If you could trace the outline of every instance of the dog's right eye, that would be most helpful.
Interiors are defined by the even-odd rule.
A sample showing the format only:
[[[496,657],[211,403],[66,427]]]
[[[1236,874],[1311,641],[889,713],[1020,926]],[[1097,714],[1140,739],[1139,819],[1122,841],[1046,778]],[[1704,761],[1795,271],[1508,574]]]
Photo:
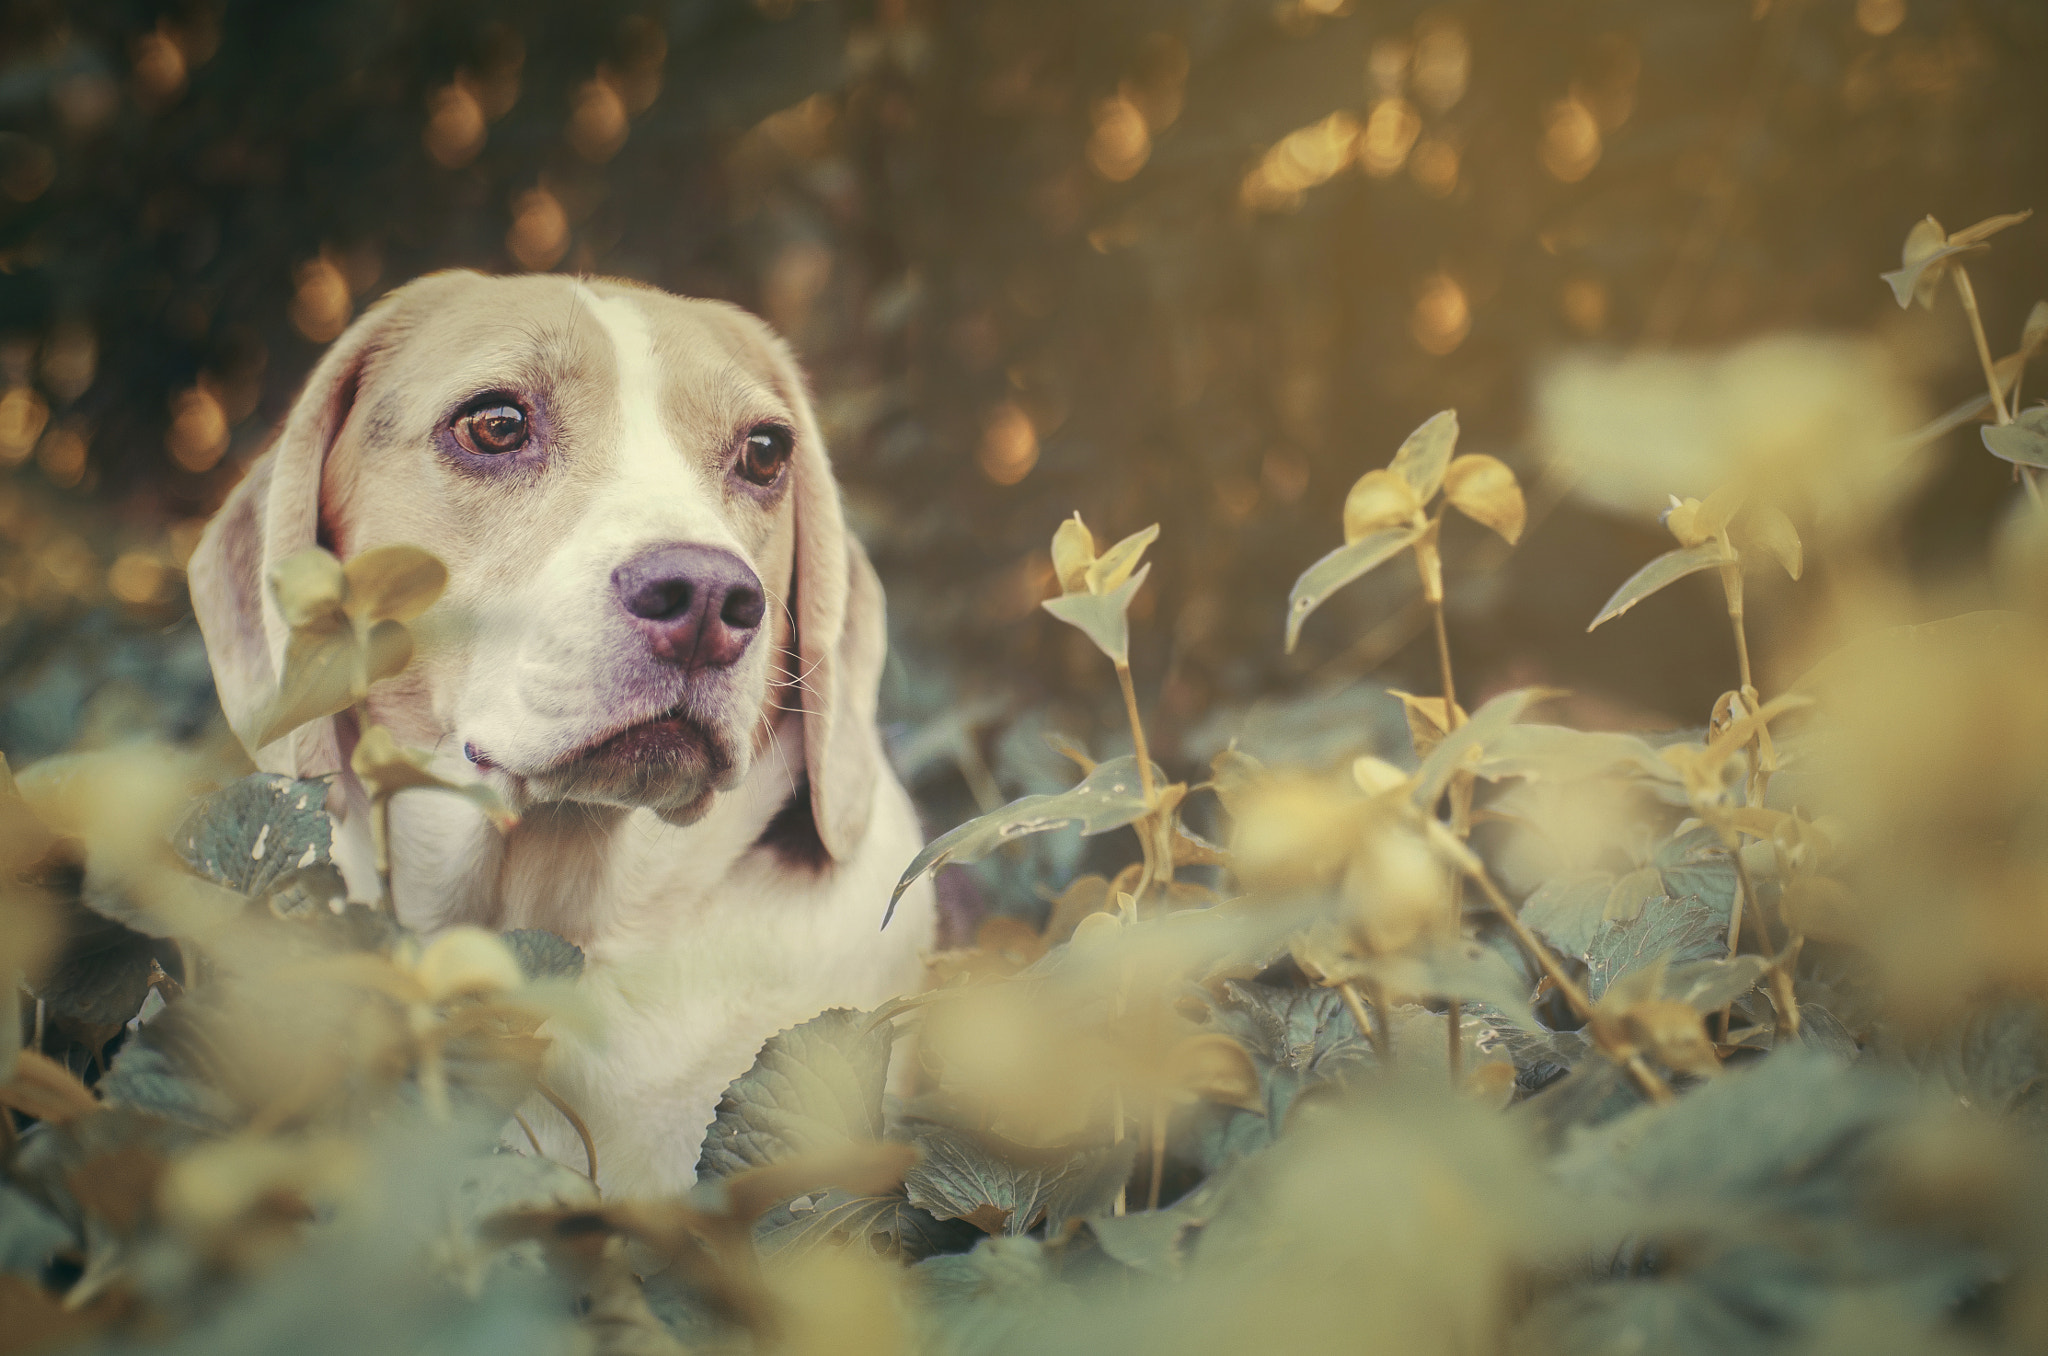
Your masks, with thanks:
[[[497,456],[515,451],[524,446],[528,438],[528,420],[525,411],[518,406],[501,400],[494,400],[469,409],[457,416],[451,427],[457,442],[466,452],[486,456]]]

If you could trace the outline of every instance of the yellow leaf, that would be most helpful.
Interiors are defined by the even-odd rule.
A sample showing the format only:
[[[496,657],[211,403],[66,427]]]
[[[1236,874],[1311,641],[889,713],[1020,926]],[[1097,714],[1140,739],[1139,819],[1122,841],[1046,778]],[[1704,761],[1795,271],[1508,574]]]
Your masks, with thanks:
[[[1085,577],[1088,591],[1098,595],[1106,595],[1114,592],[1130,578],[1145,550],[1159,536],[1160,528],[1156,523],[1119,541],[1088,566]]]
[[[1526,522],[1526,506],[1518,481],[1512,470],[1496,458],[1483,454],[1467,454],[1452,461],[1447,469],[1443,489],[1449,502],[1467,516],[1495,531],[1511,544],[1518,541]]]
[[[1682,546],[1691,547],[1703,544],[1711,534],[1699,530],[1697,525],[1701,501],[1689,497],[1681,501],[1674,496],[1670,506],[1663,515],[1664,524]]]
[[[261,720],[254,743],[257,748],[266,745],[309,722],[346,709],[363,695],[358,685],[361,650],[355,630],[345,624],[338,629],[296,628],[288,643],[279,689]]]
[[[2028,209],[2015,213],[1998,214],[1982,220],[1948,236],[1947,243],[1951,245],[1974,245],[2003,230],[2023,222],[2031,217],[2032,210]]]
[[[1265,1109],[1259,1076],[1252,1058],[1238,1042],[1218,1032],[1206,1032],[1184,1039],[1167,1054],[1167,1084],[1189,1097],[1216,1102],[1263,1114]]]
[[[270,586],[286,622],[294,631],[311,628],[332,629],[347,624],[343,608],[348,596],[348,581],[340,562],[330,553],[319,547],[312,547],[284,559],[270,573]]]
[[[1661,874],[1655,867],[1642,867],[1623,876],[1611,887],[1603,913],[1605,919],[1617,922],[1627,922],[1637,918],[1650,900],[1663,898],[1666,892]]]
[[[474,926],[457,926],[440,933],[421,953],[414,973],[431,1001],[440,1002],[454,997],[505,992],[521,987],[524,975],[509,947],[495,934]]]
[[[387,545],[362,552],[344,566],[347,611],[359,625],[371,625],[388,620],[403,622],[415,619],[437,600],[449,582],[446,567],[439,559],[416,545]]]
[[[1354,760],[1352,767],[1353,782],[1367,795],[1375,796],[1406,787],[1410,777],[1402,769],[1384,760],[1371,756],[1361,756]]]
[[[1425,758],[1451,730],[1452,722],[1446,715],[1445,699],[1441,697],[1423,697],[1390,688],[1388,693],[1402,702],[1415,751],[1419,758]],[[1457,707],[1455,717],[1457,724],[1463,724],[1468,713]]]
[[[1343,512],[1343,526],[1346,543],[1352,544],[1375,532],[1412,525],[1420,518],[1423,502],[1410,482],[1390,469],[1375,469],[1362,475],[1347,494]]]
[[[1797,530],[1786,515],[1773,506],[1758,503],[1745,515],[1743,525],[1746,534],[1777,560],[1794,580],[1800,579],[1803,569],[1803,548]]]
[[[1694,526],[1703,538],[1718,535],[1726,530],[1744,503],[1745,491],[1733,483],[1724,485],[1710,494],[1706,500],[1701,502],[1694,519]]]
[[[1095,560],[1094,539],[1077,511],[1071,518],[1061,522],[1052,539],[1051,554],[1056,576],[1064,594],[1086,590],[1087,569]]]

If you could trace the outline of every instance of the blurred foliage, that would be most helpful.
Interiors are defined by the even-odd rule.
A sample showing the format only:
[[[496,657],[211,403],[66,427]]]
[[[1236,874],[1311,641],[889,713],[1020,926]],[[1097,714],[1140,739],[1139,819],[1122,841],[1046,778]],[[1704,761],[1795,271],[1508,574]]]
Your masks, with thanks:
[[[2048,13],[2023,0],[1619,4],[990,3],[55,5],[16,2],[0,29],[0,743],[21,771],[0,788],[0,978],[18,990],[0,1033],[0,1350],[1174,1352],[1372,1343],[1422,1352],[2037,1352],[2048,1342],[2044,797],[2048,549],[2038,406],[2022,409],[2048,260],[2010,195],[2039,180]],[[797,342],[893,603],[897,757],[944,834],[911,869],[967,860],[1000,910],[931,961],[933,987],[869,1014],[829,1013],[773,1039],[721,1103],[686,1198],[611,1199],[598,1156],[551,1162],[519,1117],[573,1115],[541,1079],[550,1031],[585,1021],[577,949],[549,933],[408,935],[381,909],[341,900],[314,785],[254,776],[216,719],[178,576],[198,522],[262,443],[318,349],[385,286],[454,264],[615,272],[756,306]],[[350,660],[348,682],[276,708],[280,721],[345,705],[386,667]],[[387,791],[430,784],[390,741],[356,771]],[[893,1033],[915,1029],[913,1096],[884,1095]],[[1440,406],[1452,448],[1386,456]]]

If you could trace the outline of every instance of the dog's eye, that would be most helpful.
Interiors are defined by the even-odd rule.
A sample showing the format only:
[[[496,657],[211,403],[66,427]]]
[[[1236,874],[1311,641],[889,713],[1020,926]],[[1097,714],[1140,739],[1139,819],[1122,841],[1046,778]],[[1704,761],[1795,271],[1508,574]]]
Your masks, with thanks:
[[[512,452],[524,446],[529,436],[528,416],[519,406],[499,400],[492,400],[467,410],[456,418],[452,427],[457,442],[466,451],[476,455],[497,456]]]
[[[793,450],[793,435],[790,429],[778,424],[760,424],[751,429],[746,436],[739,456],[738,469],[743,477],[754,484],[766,486],[774,483],[791,457]]]

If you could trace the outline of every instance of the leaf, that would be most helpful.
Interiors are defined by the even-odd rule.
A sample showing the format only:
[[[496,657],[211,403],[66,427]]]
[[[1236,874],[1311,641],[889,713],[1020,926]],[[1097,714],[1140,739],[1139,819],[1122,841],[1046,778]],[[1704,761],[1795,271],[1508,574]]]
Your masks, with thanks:
[[[1127,665],[1129,641],[1127,609],[1150,571],[1149,563],[1108,593],[1075,593],[1045,600],[1040,604],[1046,611],[1082,632],[1108,657],[1119,666]]]
[[[1425,758],[1452,728],[1453,722],[1443,697],[1423,697],[1390,688],[1387,692],[1402,703],[1413,747],[1418,758]],[[1455,713],[1456,721],[1461,724],[1469,717],[1460,707]]]
[[[1590,949],[1594,937],[1607,921],[1605,911],[1616,880],[1612,874],[1604,873],[1571,879],[1555,878],[1545,882],[1524,901],[1518,916],[1523,923],[1565,955],[1583,957]]]
[[[1432,749],[1415,774],[1412,796],[1416,806],[1427,812],[1434,807],[1445,791],[1453,774],[1463,766],[1470,756],[1509,730],[1529,707],[1551,695],[1547,689],[1523,688],[1504,693],[1486,702],[1461,726],[1447,735]]]
[[[1092,1218],[1087,1225],[1104,1252],[1124,1266],[1151,1275],[1172,1278],[1182,1274],[1190,1235],[1197,1234],[1215,1216],[1233,1179],[1230,1175],[1221,1173],[1208,1176],[1200,1185],[1167,1208]]]
[[[1933,296],[1945,274],[1948,261],[1960,254],[1985,247],[1979,242],[1953,243],[1935,218],[1930,215],[1914,225],[1909,232],[1902,251],[1902,268],[1880,275],[1889,284],[1900,307],[1904,310],[1917,301],[1924,307],[1931,307]]]
[[[61,1125],[99,1110],[101,1105],[91,1092],[63,1066],[34,1050],[18,1051],[12,1077],[0,1087],[0,1105],[55,1125]]]
[[[1744,518],[1743,527],[1745,533],[1778,561],[1792,579],[1799,580],[1803,570],[1803,547],[1795,527],[1784,513],[1771,505],[1755,504]]]
[[[281,560],[270,572],[269,584],[284,619],[291,631],[347,629],[348,623],[343,610],[348,591],[348,579],[339,561],[329,552],[317,546],[303,550]]]
[[[1462,999],[1489,1006],[1523,1029],[1533,1031],[1542,1029],[1530,1007],[1528,987],[1500,954],[1472,938],[1448,939],[1415,952],[1371,958],[1360,967],[1397,1000],[1428,998]]]
[[[1752,991],[1762,980],[1771,965],[1770,959],[1757,955],[1742,955],[1723,960],[1706,960],[1673,966],[1666,972],[1662,995],[1670,1001],[1687,1004],[1701,1013],[1717,1011]]]
[[[1706,540],[1694,546],[1677,548],[1657,557],[1641,568],[1619,588],[1588,627],[1588,632],[1621,615],[1646,598],[1688,575],[1731,562],[1717,540]]]
[[[448,582],[447,568],[437,557],[417,546],[396,544],[371,548],[350,559],[343,568],[347,583],[347,609],[358,625],[373,626],[384,621],[409,622],[427,610],[442,594]]]
[[[1522,492],[1514,472],[1498,459],[1484,454],[1468,454],[1451,461],[1444,478],[1444,492],[1449,502],[1462,513],[1494,531],[1511,544],[1517,543],[1526,523],[1526,508]]]
[[[958,1130],[936,1129],[916,1141],[923,1158],[904,1178],[908,1200],[940,1219],[964,1219],[990,1234],[1021,1236],[1043,1220],[1049,1235],[1057,1233],[1063,1221],[1107,1211],[1135,1161],[1137,1140],[1039,1163],[1018,1162],[999,1154],[981,1140]]]
[[[1490,781],[1513,777],[1556,782],[1578,781],[1624,768],[1659,781],[1673,781],[1673,770],[1647,741],[1635,735],[1604,731],[1583,731],[1564,726],[1539,723],[1516,723],[1489,738],[1478,759],[1470,765],[1475,774]]]
[[[1212,1019],[1218,1029],[1236,1037],[1261,1066],[1266,1092],[1265,1138],[1278,1134],[1297,1095],[1311,1086],[1343,1079],[1373,1061],[1370,1043],[1357,1026],[1339,993],[1335,989],[1283,987],[1248,981],[1226,980],[1222,1000],[1212,1000]]]
[[[1189,1096],[1264,1114],[1261,1079],[1249,1053],[1235,1039],[1213,1030],[1188,1037],[1167,1053],[1165,1083]]]
[[[950,861],[971,862],[979,860],[1006,842],[1079,822],[1083,835],[1092,835],[1132,823],[1147,812],[1135,757],[1128,755],[1101,763],[1083,781],[1066,792],[1027,796],[961,825],[927,845],[908,866],[895,889],[882,925],[886,928],[898,899],[920,876]]]
[[[151,1024],[139,1039],[131,1037],[122,1047],[107,1075],[98,1083],[98,1091],[107,1106],[125,1107],[213,1135],[228,1132],[236,1115],[232,1102],[210,1083],[178,1068],[173,1056],[154,1039],[160,1024]]]
[[[2048,343],[2048,301],[2037,301],[2030,310],[2024,323],[2019,352],[2022,363],[2030,358]]]
[[[1994,215],[1949,235],[1947,243],[1967,245],[1977,244],[2010,227],[2024,222],[2034,215],[2031,208],[2019,212]]]
[[[174,832],[172,842],[180,857],[197,872],[221,885],[253,898],[262,898],[291,874],[331,862],[332,822],[325,809],[330,779],[298,779],[260,772],[244,778],[195,803]]]
[[[258,723],[255,746],[265,746],[311,721],[345,710],[359,698],[356,683],[359,646],[354,630],[346,626],[331,630],[294,629],[289,639],[279,689]]]
[[[1728,913],[1690,899],[1655,902],[1633,921],[1605,923],[1596,934],[1586,954],[1588,963],[1587,992],[1597,1001],[1612,984],[1660,960],[1673,966],[1725,955]]]
[[[2003,426],[1985,425],[1980,428],[1980,436],[1985,446],[1993,455],[2012,463],[2039,468],[2048,468],[2048,405],[2037,405],[2020,412],[2012,423]]]
[[[1051,556],[1057,580],[1063,592],[1068,594],[1086,591],[1087,570],[1095,559],[1094,540],[1077,511],[1072,517],[1061,522],[1052,539]]]
[[[855,1196],[838,1188],[780,1205],[757,1221],[753,1237],[763,1256],[795,1260],[829,1248],[854,1247],[860,1252],[912,1263],[937,1253],[959,1250],[974,1238],[957,1224],[940,1220],[901,1196]]]
[[[1349,490],[1343,506],[1343,536],[1348,545],[1376,532],[1413,527],[1421,514],[1424,502],[1407,479],[1390,469],[1382,468],[1365,472]]]
[[[1086,570],[1085,579],[1089,593],[1107,595],[1121,588],[1131,577],[1144,551],[1159,536],[1160,526],[1156,523],[1121,540],[1102,553]]]
[[[1389,469],[1405,478],[1414,489],[1419,500],[1425,504],[1433,498],[1442,484],[1459,435],[1458,417],[1455,410],[1445,410],[1431,417],[1410,434],[1395,454]]]
[[[802,1155],[831,1153],[880,1139],[883,1128],[882,1098],[893,1034],[888,1026],[871,1027],[866,1013],[834,1008],[767,1040],[750,1070],[726,1088],[705,1135],[696,1171],[700,1180],[721,1178]]]
[[[455,793],[470,801],[502,830],[511,826],[518,819],[493,788],[483,782],[456,783],[432,771],[430,755],[400,745],[388,729],[381,725],[373,725],[361,735],[351,756],[351,767],[373,800],[415,789],[435,789]]]
[[[585,965],[585,955],[581,949],[553,932],[541,929],[516,929],[500,934],[501,939],[513,954],[526,981],[530,982],[550,978],[574,979],[581,976]]]
[[[1294,649],[1302,626],[1309,615],[1337,590],[1381,565],[1411,545],[1421,534],[1419,529],[1403,528],[1379,532],[1337,548],[1308,568],[1297,580],[1290,595],[1286,625],[1285,650],[1290,654]]]

